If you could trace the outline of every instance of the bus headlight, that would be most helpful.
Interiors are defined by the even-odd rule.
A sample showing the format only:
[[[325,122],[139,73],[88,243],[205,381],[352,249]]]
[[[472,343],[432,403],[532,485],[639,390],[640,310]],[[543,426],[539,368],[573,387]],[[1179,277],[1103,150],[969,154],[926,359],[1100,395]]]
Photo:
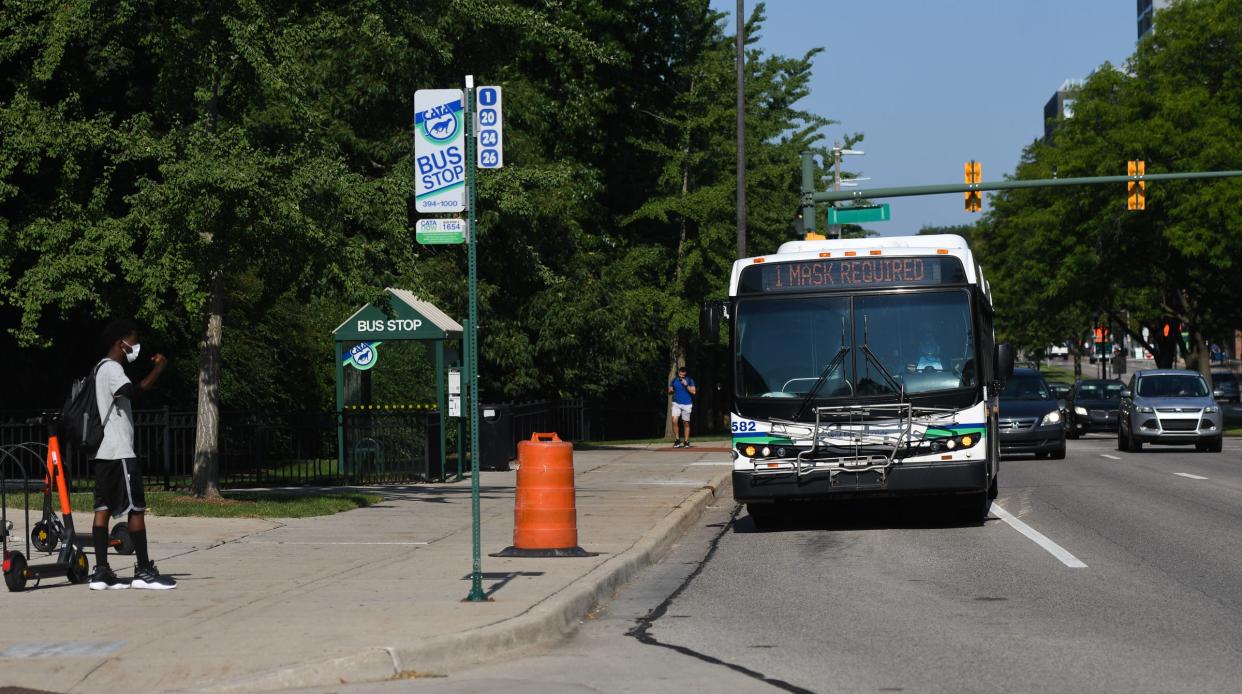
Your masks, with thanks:
[[[1077,414],[1081,416],[1088,416],[1088,410],[1085,408],[1077,405],[1074,409]]]
[[[1054,410],[1054,411],[1047,413],[1043,418],[1041,422],[1041,426],[1057,424],[1061,421],[1061,415],[1059,411]]]

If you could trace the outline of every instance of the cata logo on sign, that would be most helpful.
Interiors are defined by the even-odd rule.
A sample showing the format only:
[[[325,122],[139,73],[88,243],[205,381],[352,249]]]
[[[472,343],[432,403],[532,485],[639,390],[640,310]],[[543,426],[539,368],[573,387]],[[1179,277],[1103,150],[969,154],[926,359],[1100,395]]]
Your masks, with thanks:
[[[458,89],[437,89],[433,90],[417,90],[415,94],[415,156],[416,208],[418,212],[457,212],[466,210],[463,90]]]
[[[344,360],[344,365],[351,366],[360,370],[367,370],[373,367],[378,361],[378,352],[377,347],[382,343],[377,341],[375,342],[361,342],[350,349],[348,354]]]

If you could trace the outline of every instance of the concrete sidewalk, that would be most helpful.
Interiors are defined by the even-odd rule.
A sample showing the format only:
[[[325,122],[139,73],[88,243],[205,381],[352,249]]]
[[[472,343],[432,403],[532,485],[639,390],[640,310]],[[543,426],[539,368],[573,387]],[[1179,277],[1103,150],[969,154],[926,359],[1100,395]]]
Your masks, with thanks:
[[[462,603],[472,584],[470,483],[367,488],[385,495],[382,504],[331,516],[303,519],[150,518],[153,559],[181,583],[176,591],[93,591],[52,578],[36,589],[0,596],[0,684],[55,691],[254,691],[379,680],[416,673],[446,673],[455,668],[551,644],[569,632],[596,605],[642,568],[656,561],[719,494],[727,496],[731,457],[722,443],[699,442],[696,449],[640,448],[575,451],[579,545],[600,555],[588,558],[493,558],[486,555],[512,545],[515,472],[481,473],[484,584],[490,603]],[[131,575],[132,557],[111,556],[111,564],[125,580]],[[89,528],[89,517],[74,515],[78,528]]]

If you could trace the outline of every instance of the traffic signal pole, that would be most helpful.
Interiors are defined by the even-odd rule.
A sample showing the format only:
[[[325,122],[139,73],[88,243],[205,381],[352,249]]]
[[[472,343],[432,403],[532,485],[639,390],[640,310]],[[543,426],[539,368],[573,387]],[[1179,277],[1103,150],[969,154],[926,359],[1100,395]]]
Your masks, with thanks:
[[[1121,175],[1109,176],[1001,181],[901,187],[815,192],[814,188],[813,171],[814,163],[811,153],[803,153],[802,164],[802,203],[804,226],[809,231],[807,208],[809,204],[813,212],[815,203],[830,203],[839,201],[944,194],[954,194],[975,191],[985,191],[1127,183],[1138,180],[1147,182],[1242,177],[1242,170],[1153,174],[1135,176]],[[810,214],[809,219],[813,220],[814,215]]]

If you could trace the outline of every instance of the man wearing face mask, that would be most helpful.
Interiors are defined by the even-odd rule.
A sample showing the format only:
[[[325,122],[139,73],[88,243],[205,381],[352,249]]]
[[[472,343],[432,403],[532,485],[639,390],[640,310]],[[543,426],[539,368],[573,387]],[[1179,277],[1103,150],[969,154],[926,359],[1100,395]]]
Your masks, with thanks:
[[[150,357],[153,367],[149,374],[136,385],[126,375],[123,364],[135,362],[141,350],[136,324],[127,320],[116,320],[106,328],[103,335],[106,357],[99,363],[95,376],[96,401],[104,435],[93,462],[96,478],[92,539],[96,557],[96,567],[89,584],[91,590],[122,589],[126,588],[169,589],[176,587],[176,581],[170,577],[161,575],[149,558],[145,524],[145,498],[141,467],[133,450],[134,431],[131,401],[138,392],[150,390],[168,365],[166,358],[158,353]],[[128,528],[133,541],[138,561],[132,583],[122,583],[108,565],[108,520],[126,515]]]

